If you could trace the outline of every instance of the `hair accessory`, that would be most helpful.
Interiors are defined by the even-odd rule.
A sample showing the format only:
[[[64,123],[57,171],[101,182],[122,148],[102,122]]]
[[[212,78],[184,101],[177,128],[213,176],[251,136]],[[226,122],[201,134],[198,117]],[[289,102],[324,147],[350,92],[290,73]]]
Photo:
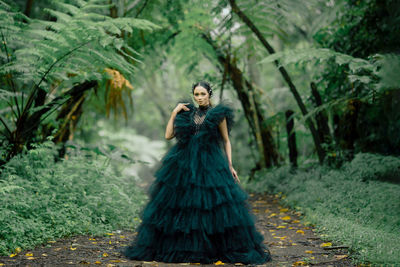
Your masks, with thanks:
[[[192,94],[194,93],[194,89],[198,86],[201,86],[206,89],[210,96],[211,97],[213,93],[212,89],[209,83],[205,81],[199,81],[201,82],[193,83],[192,86]]]

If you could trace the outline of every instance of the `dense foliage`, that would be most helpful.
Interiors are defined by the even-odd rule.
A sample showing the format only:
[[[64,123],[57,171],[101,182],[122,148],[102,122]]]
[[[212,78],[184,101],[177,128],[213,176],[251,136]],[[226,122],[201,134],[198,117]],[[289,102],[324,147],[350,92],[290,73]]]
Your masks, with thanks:
[[[140,221],[138,213],[148,197],[136,186],[132,179],[116,175],[105,157],[90,153],[59,162],[54,162],[57,152],[54,143],[48,141],[33,149],[15,157],[5,165],[0,177],[0,254],[9,254],[17,248],[29,248],[54,239],[77,234],[99,234],[118,229],[134,228]]]
[[[245,184],[247,189],[258,192],[268,192],[278,194],[282,199],[282,203],[304,214],[302,221],[315,224],[320,235],[328,240],[334,240],[338,243],[349,247],[355,262],[378,264],[398,264],[400,252],[400,197],[398,193],[400,189],[399,181],[400,157],[388,157],[367,153],[358,153],[351,162],[346,163],[339,169],[332,169],[324,167],[306,168],[293,172],[289,167],[280,168],[270,171],[261,171],[257,173],[257,179],[255,183]]]

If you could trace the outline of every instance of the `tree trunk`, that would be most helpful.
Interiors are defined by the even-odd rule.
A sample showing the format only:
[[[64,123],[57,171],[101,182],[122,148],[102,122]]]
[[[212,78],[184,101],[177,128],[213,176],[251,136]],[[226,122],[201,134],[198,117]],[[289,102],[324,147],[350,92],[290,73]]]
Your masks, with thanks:
[[[362,102],[359,100],[348,100],[346,110],[345,108],[345,113],[340,116],[337,114],[334,115],[335,133],[336,142],[342,150],[346,151],[349,160],[353,159],[354,153],[354,149],[355,149],[354,145],[356,140],[360,138],[357,130],[358,124],[358,117]]]
[[[287,110],[285,114],[286,118],[286,127],[288,139],[289,157],[292,168],[293,167],[297,168],[298,164],[297,163],[297,157],[298,155],[296,143],[296,138],[294,130],[294,120],[292,115],[295,113],[291,110]]]
[[[14,132],[12,132],[13,137],[12,144],[12,148],[10,152],[7,156],[6,161],[10,160],[14,156],[21,152],[24,144],[29,148],[34,136],[39,126],[42,121],[42,116],[59,104],[59,102],[66,98],[66,97],[73,98],[74,95],[79,94],[83,92],[92,88],[97,85],[97,81],[86,81],[75,86],[70,90],[63,95],[55,98],[50,102],[43,108],[38,110],[31,115],[26,114],[21,116],[16,123],[17,127]],[[36,103],[39,103],[43,100],[38,98]]]
[[[229,0],[233,12],[235,12],[244,23],[250,28],[270,54],[274,54],[275,52],[271,45],[269,44],[255,25],[251,21],[239,8],[236,4],[235,0]],[[303,115],[307,115],[308,112],[301,98],[301,97],[291,79],[289,75],[284,67],[279,65],[279,63],[276,59],[274,62],[284,79],[287,83],[291,91],[294,96]],[[325,154],[322,148],[321,143],[319,136],[311,119],[307,119],[306,123],[310,129],[314,142],[317,152],[320,164],[322,164],[325,156]]]
[[[332,140],[329,127],[328,124],[328,119],[324,111],[320,111],[316,116],[316,120],[317,124],[318,134],[320,138],[321,143],[325,143],[330,144]],[[314,97],[316,107],[320,107],[322,104],[322,100],[320,95],[314,82],[311,82],[310,85],[313,97]]]
[[[62,123],[54,137],[54,143],[60,143],[64,144],[68,140],[72,140],[74,132],[75,132],[76,126],[80,119],[83,112],[82,107],[85,100],[85,92],[77,94],[72,97],[68,101],[63,107],[55,120],[62,121]],[[59,149],[59,158],[65,157],[66,149],[64,145]]]
[[[33,1],[35,0],[27,0],[26,2],[24,14],[28,17],[30,17],[30,15],[33,5]]]
[[[227,72],[237,93],[242,105],[244,112],[246,118],[249,124],[253,134],[256,141],[257,137],[256,129],[257,129],[255,120],[252,118],[257,117],[260,124],[261,136],[263,145],[265,164],[266,167],[270,167],[273,165],[279,165],[280,156],[273,141],[270,127],[262,124],[264,117],[255,100],[255,108],[254,112],[251,108],[251,102],[248,92],[250,91],[254,92],[253,88],[250,82],[245,79],[241,71],[232,61],[228,61],[228,57],[225,57],[221,52],[216,46],[210,36],[204,33],[203,32],[202,36],[212,47],[216,53],[218,60],[222,66],[227,66]],[[257,113],[254,116],[253,112]]]
[[[261,168],[265,168],[266,166],[265,154],[263,142],[262,138],[261,133],[259,122],[255,111],[256,110],[255,106],[254,95],[252,91],[249,91],[250,109],[251,107],[253,119],[255,127],[256,141],[259,152],[260,160],[259,158]]]

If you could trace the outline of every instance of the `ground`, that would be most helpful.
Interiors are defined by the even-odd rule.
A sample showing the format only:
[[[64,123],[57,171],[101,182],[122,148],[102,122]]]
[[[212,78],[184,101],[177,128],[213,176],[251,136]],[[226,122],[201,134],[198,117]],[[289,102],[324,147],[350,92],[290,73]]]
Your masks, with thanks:
[[[333,242],[323,241],[315,234],[315,230],[312,225],[306,226],[300,223],[301,213],[282,207],[279,203],[279,196],[266,194],[250,194],[250,202],[257,219],[256,227],[264,236],[266,244],[272,254],[272,261],[260,266],[353,266],[348,256],[347,248]],[[120,250],[129,244],[136,232],[127,231],[117,231],[101,236],[79,236],[52,241],[31,250],[21,251],[14,257],[6,256],[0,257],[0,266],[79,266],[84,265],[107,266],[165,266],[200,265],[193,263],[169,264],[158,262],[141,262],[128,260],[121,255]],[[235,264],[217,262],[213,265],[236,266],[244,265],[239,263]]]

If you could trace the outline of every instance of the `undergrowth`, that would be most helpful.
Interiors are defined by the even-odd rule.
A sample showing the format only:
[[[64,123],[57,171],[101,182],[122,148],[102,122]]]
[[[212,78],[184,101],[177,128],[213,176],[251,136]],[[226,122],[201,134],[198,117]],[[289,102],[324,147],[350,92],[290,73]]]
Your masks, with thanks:
[[[262,170],[258,172],[252,182],[244,181],[243,186],[250,192],[266,192],[280,195],[282,204],[300,211],[304,215],[302,219],[303,223],[315,225],[318,232],[323,239],[335,241],[340,244],[348,246],[355,263],[390,264],[400,265],[400,188],[399,179],[400,159],[395,157],[388,157],[366,153],[356,155],[354,160],[345,164],[339,169],[330,169],[324,166],[317,166],[303,170],[291,171],[289,167],[283,167],[270,170]]]
[[[56,150],[55,145],[50,141],[38,146],[34,149],[15,157],[4,166],[0,175],[0,254],[6,255],[15,251],[16,248],[31,248],[46,241],[77,234],[100,234],[117,229],[130,228],[135,228],[141,220],[138,216],[139,210],[148,197],[129,179],[115,174],[106,158],[100,155],[93,155],[89,157],[84,155],[57,162],[53,161]]]

